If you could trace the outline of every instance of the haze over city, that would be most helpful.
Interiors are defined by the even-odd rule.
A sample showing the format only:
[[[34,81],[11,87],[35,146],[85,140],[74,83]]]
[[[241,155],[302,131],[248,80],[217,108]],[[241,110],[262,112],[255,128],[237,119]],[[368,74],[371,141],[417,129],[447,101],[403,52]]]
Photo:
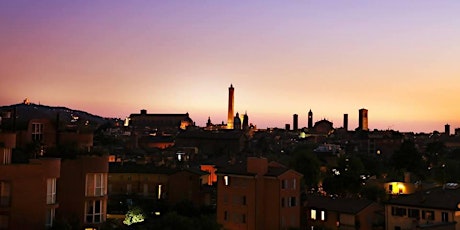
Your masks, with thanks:
[[[446,123],[455,128],[460,127],[459,87],[460,29],[460,1],[292,1],[288,2],[274,1],[164,1],[26,1],[0,1],[0,74],[2,81],[0,99],[0,105],[20,103],[26,96],[31,102],[82,110],[101,116],[123,118],[144,108],[150,113],[188,113],[197,125],[204,126],[209,116],[214,123],[225,121],[227,116],[228,87],[232,84],[235,88],[235,112],[248,113],[250,122],[259,128],[280,127],[292,122],[292,114],[299,114],[299,126],[306,126],[308,109],[313,111],[315,121],[325,118],[333,122],[335,127],[341,127],[343,113],[349,114],[351,129],[357,127],[358,109],[363,108],[369,109],[369,128],[421,132],[441,131]]]

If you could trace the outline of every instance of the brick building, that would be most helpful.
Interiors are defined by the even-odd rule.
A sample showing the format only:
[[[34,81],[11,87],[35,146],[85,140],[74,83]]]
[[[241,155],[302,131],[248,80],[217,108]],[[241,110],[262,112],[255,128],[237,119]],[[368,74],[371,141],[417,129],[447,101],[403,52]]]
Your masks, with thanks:
[[[244,164],[231,165],[229,167],[218,169],[217,173],[218,177],[217,186],[217,221],[226,229],[245,229],[254,230],[300,228],[300,217],[301,213],[300,196],[300,181],[303,176],[299,173],[275,162],[270,162],[265,158],[249,157]]]

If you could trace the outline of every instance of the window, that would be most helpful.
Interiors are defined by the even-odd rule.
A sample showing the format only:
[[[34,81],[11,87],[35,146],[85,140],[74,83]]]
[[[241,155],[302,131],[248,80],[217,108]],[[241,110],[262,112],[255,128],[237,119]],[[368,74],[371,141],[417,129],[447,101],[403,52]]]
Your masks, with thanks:
[[[422,219],[429,220],[434,220],[434,211],[430,211],[424,210],[422,212]]]
[[[224,220],[227,221],[228,219],[228,212],[226,211],[224,211]]]
[[[296,206],[296,197],[289,197],[288,200],[288,205],[289,207],[293,207]]]
[[[10,164],[11,162],[11,149],[9,148],[3,148],[2,154],[1,152],[0,155],[0,164]]]
[[[316,214],[316,210],[315,209],[311,209],[310,213],[310,217],[312,220],[316,220],[317,218]]]
[[[246,215],[244,214],[242,214],[242,223],[246,223]]]
[[[148,184],[144,184],[143,187],[143,194],[144,196],[148,196]]]
[[[47,211],[45,226],[48,227],[52,227],[55,217],[55,209],[53,208],[49,209]]]
[[[6,207],[10,206],[11,192],[11,186],[9,182],[4,181],[0,181],[0,207]]]
[[[103,201],[104,200],[94,200],[90,201],[87,201],[86,204],[86,223],[100,223],[104,221],[104,215],[105,205]]]
[[[242,196],[242,205],[246,205],[246,196]]]
[[[56,202],[56,178],[48,178],[47,181],[47,196],[46,200],[47,204],[55,204]]]
[[[283,198],[285,197],[281,198],[281,207],[285,207],[285,198]]]
[[[157,186],[157,199],[162,199],[162,185],[160,184],[158,185]]]
[[[420,217],[420,210],[416,209],[408,209],[408,217],[413,218],[419,219]]]
[[[287,187],[287,180],[282,180],[281,183],[281,187],[282,189],[286,189]]]
[[[224,178],[224,183],[227,187],[229,184],[229,178],[226,174],[223,178]]]
[[[449,212],[442,212],[441,215],[442,222],[449,222],[448,213]]]
[[[32,133],[31,131],[32,136],[32,140],[35,141],[42,141],[43,139],[43,129],[44,125],[41,123],[32,123]]]
[[[324,221],[326,220],[326,212],[325,211],[321,211],[321,220]]]
[[[295,189],[296,189],[296,179],[295,178],[293,179],[292,188]]]
[[[106,190],[107,180],[107,175],[103,173],[88,173],[86,179],[86,196],[90,196],[94,197],[101,196],[105,196],[107,192]]]
[[[132,193],[132,184],[127,184],[126,187],[126,193],[128,194]]]
[[[406,212],[407,212],[405,208],[393,207],[392,208],[392,215],[395,216],[406,216]]]

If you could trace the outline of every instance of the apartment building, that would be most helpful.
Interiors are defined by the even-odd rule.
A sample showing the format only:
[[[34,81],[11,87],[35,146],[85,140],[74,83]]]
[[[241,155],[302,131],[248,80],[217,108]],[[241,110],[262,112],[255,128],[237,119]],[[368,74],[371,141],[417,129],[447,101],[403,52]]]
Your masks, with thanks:
[[[56,211],[59,206],[57,199],[56,183],[60,176],[60,159],[50,158],[44,158],[40,159],[31,159],[29,163],[17,164],[11,164],[3,161],[0,167],[0,229],[46,229],[52,226],[55,216]]]
[[[460,230],[460,188],[459,184],[453,183],[449,183],[442,186],[416,192],[406,196],[402,196],[389,200],[385,205],[385,224],[387,230],[426,229],[453,230]]]
[[[60,205],[57,214],[58,218],[67,222],[71,222],[75,221],[86,227],[97,227],[106,220],[107,212],[107,202],[108,198],[107,191],[108,169],[108,156],[79,156],[75,159],[63,159],[61,163],[61,176],[57,184],[57,190],[59,194],[58,200]]]
[[[309,229],[339,229],[350,230],[354,229],[367,230],[371,230],[379,226],[383,226],[384,218],[382,213],[383,211],[383,207],[375,202],[363,199],[344,198],[315,195],[309,194],[305,203],[307,227]]]
[[[202,187],[208,180],[208,173],[198,170],[189,169],[181,169],[161,168],[148,164],[123,163],[115,162],[110,162],[108,185],[108,192],[111,197],[115,199],[129,197],[135,197],[142,200],[147,200],[151,202],[162,201],[168,204],[174,204],[184,200],[192,201],[195,205],[200,206],[206,204],[204,199],[205,195]]]
[[[217,170],[217,221],[226,229],[243,229],[254,230],[300,228],[300,217],[301,213],[300,196],[300,182],[302,175],[295,171],[275,162],[270,162],[265,158],[253,157],[249,157],[245,163],[232,165]]]

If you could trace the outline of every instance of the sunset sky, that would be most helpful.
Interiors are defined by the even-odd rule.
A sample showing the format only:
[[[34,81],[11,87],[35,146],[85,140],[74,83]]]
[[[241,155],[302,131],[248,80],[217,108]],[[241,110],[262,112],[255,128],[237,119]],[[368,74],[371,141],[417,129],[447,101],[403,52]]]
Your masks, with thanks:
[[[101,116],[123,118],[144,108],[150,113],[189,113],[197,125],[204,126],[209,115],[213,123],[221,123],[227,116],[228,87],[232,84],[235,88],[235,111],[248,113],[250,121],[259,128],[292,126],[292,114],[299,114],[299,127],[307,126],[307,110],[313,110],[315,122],[324,118],[333,122],[335,127],[341,127],[343,114],[348,112],[350,129],[357,127],[358,109],[363,108],[369,109],[369,128],[421,132],[444,131],[444,124],[450,124],[452,129],[460,127],[460,1],[391,0],[379,1],[332,1],[322,0],[264,1],[172,0],[163,1],[149,0],[90,0],[86,1],[38,0],[0,0],[0,105],[17,104],[27,97],[31,102],[82,110]]]

